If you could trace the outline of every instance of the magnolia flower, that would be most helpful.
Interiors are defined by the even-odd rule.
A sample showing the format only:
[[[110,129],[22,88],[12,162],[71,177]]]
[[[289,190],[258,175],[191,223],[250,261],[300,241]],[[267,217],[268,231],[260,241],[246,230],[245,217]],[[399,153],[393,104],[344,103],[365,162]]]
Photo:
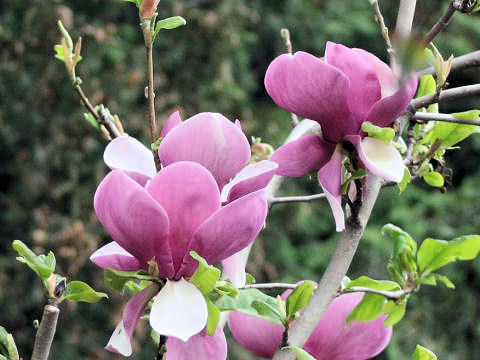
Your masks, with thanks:
[[[195,347],[200,343],[204,344],[205,355],[196,357],[200,359],[225,359],[222,354],[226,352],[223,331],[218,331],[213,337],[200,333],[206,324],[208,315],[205,299],[198,288],[187,281],[193,274],[199,263],[190,256],[190,251],[195,251],[210,264],[224,260],[249,245],[263,226],[267,212],[265,189],[254,191],[223,206],[217,181],[206,168],[195,162],[180,161],[164,167],[159,173],[155,173],[144,187],[122,170],[114,170],[106,176],[97,189],[94,200],[94,206],[98,218],[114,240],[98,250],[90,257],[99,267],[125,271],[146,270],[166,282],[161,289],[154,283],[132,297],[125,308],[122,320],[115,330],[106,349],[128,356],[132,353],[130,341],[134,330],[149,301],[155,296],[150,313],[150,326],[160,334],[169,336],[167,359],[187,359],[188,357],[176,357],[171,354],[181,354],[185,347]],[[217,357],[211,357],[209,350],[218,353]],[[170,335],[181,340],[170,339]]]
[[[364,360],[372,358],[384,350],[389,343],[392,333],[392,327],[384,327],[385,314],[375,320],[368,322],[351,321],[347,326],[346,319],[363,297],[363,293],[353,293],[338,296],[331,304],[310,336],[303,348],[317,360]],[[272,358],[282,341],[284,326],[270,323],[266,320],[248,315],[238,311],[233,311],[229,318],[229,326],[234,337],[239,343],[256,356],[267,358]],[[287,291],[282,297],[288,296]]]
[[[200,164],[210,171],[214,177],[221,193],[221,200],[224,205],[260,189],[265,188],[273,176],[278,165],[273,162],[265,160],[246,166],[250,158],[251,153],[248,141],[241,129],[239,120],[234,124],[222,115],[218,113],[200,113],[182,122],[177,110],[170,116],[163,128],[161,134],[162,140],[158,151],[163,167],[179,161],[192,161]],[[105,150],[104,159],[107,165],[112,169],[122,169],[138,182],[143,185],[156,174],[154,159],[150,150],[134,138],[126,136],[122,136],[111,141]],[[235,286],[240,287],[245,284],[245,264],[247,260],[247,253],[236,254],[222,262],[227,275]]]
[[[140,8],[139,13],[141,19],[151,19],[153,16],[160,1],[161,0],[143,0],[142,4]]]
[[[337,232],[344,229],[344,216],[341,203],[342,163],[345,152],[345,144],[350,143],[355,147],[362,166],[369,172],[389,181],[399,182],[403,179],[404,168],[401,156],[395,148],[386,142],[367,136],[361,129],[362,123],[368,121],[380,127],[388,126],[405,111],[415,92],[417,84],[416,76],[411,76],[402,84],[389,67],[372,54],[360,49],[352,49],[328,41],[324,58],[319,58],[304,52],[280,55],[269,65],[265,77],[265,85],[268,93],[279,106],[300,116],[316,121],[321,125],[322,136],[308,135],[284,145],[275,152],[271,159],[279,164],[278,174],[286,176],[303,176],[314,170],[319,170],[318,178],[333,211]]]

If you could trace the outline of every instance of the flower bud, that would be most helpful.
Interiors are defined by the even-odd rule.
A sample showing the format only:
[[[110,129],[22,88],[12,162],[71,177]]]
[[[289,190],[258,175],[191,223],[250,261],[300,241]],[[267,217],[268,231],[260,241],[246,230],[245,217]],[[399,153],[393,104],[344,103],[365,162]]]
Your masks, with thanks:
[[[160,1],[161,0],[144,0],[141,5],[139,13],[140,13],[140,18],[143,19],[151,19],[153,16],[156,10],[157,6]]]

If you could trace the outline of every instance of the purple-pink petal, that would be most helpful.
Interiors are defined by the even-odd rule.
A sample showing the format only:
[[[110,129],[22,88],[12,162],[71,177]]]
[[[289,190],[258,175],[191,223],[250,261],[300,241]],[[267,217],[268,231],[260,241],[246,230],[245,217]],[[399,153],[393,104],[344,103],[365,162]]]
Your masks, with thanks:
[[[126,356],[130,356],[132,352],[131,341],[135,329],[141,316],[143,315],[145,309],[149,302],[158,291],[159,287],[155,284],[152,284],[147,287],[132,297],[128,302],[123,312],[123,317],[121,321],[118,325],[105,348],[110,351]]]
[[[166,360],[190,360],[194,358],[196,360],[225,360],[227,357],[227,344],[224,333],[221,327],[217,327],[215,334],[211,336],[207,334],[203,331],[193,336],[187,341],[185,342],[180,339],[173,337],[168,337],[166,344],[167,350]]]
[[[98,266],[102,268],[110,268],[115,270],[126,271],[136,271],[141,269],[141,265],[139,261],[132,255],[126,251],[119,245],[114,240],[106,245],[100,248],[96,251],[90,256],[90,260]]]
[[[341,44],[337,44],[332,42],[327,42],[325,53],[325,62],[333,66],[343,72],[350,81],[350,85],[348,89],[348,101],[349,107],[357,124],[361,124],[367,113],[373,104],[381,98],[381,87],[374,67],[366,58],[355,51]]]
[[[250,147],[247,139],[239,127],[219,113],[200,113],[188,119],[172,129],[163,140],[159,149],[159,154],[161,161],[164,166],[180,161],[192,161],[201,164],[213,174],[219,186],[222,186],[246,165],[250,157]]]
[[[265,191],[262,189],[234,201],[223,207],[202,224],[195,233],[189,249],[195,251],[206,260],[209,264],[213,264],[229,257],[249,245],[256,237],[262,228],[266,218],[268,208]],[[176,276],[191,276],[198,264],[187,252],[181,268]]]
[[[344,214],[341,201],[342,201],[341,187],[342,181],[342,162],[343,156],[340,151],[335,151],[329,162],[318,171],[318,178],[331,208],[336,224],[336,231],[344,231],[345,225]]]
[[[385,349],[392,335],[392,327],[385,328],[384,321],[386,316],[382,315],[374,321],[364,322],[353,321],[346,325],[346,319],[363,297],[363,293],[343,294],[335,299],[329,307],[316,327],[314,331],[303,348],[318,360],[364,360],[369,359],[375,356]]]
[[[306,135],[294,141],[285,144],[278,148],[270,158],[270,160],[279,164],[276,173],[283,176],[287,176],[298,177],[306,175],[314,170],[321,168],[324,164],[328,162],[332,155],[335,149],[335,144],[326,141],[317,135]]]
[[[389,126],[401,115],[405,112],[413,97],[416,91],[418,81],[416,75],[413,74],[408,77],[403,85],[391,96],[383,98],[374,104],[366,117],[366,120],[378,126],[383,127]]]
[[[222,192],[222,202],[231,202],[245,195],[266,187],[275,174],[278,164],[268,160],[262,160],[260,162],[248,165],[237,174],[232,181],[223,187]]]
[[[167,278],[173,276],[174,272],[170,247],[168,242],[169,220],[165,211],[141,186],[120,170],[114,170],[106,176],[97,189],[94,200],[94,206],[97,217],[113,238],[121,247],[138,259],[143,268],[154,256],[159,265],[160,277]]]
[[[283,325],[273,324],[263,319],[245,314],[238,311],[231,311],[228,322],[230,330],[236,341],[256,356],[264,358],[272,358],[281,343],[284,329]]]
[[[174,111],[169,117],[163,127],[161,131],[160,136],[161,138],[165,138],[168,133],[175,127],[178,125],[180,125],[182,121],[180,115],[179,111]]]
[[[220,193],[216,182],[210,172],[202,166],[193,162],[182,161],[175,163],[164,168],[150,181],[147,187],[147,191],[168,214],[170,229],[168,237],[172,255],[174,267],[177,273],[185,255],[191,250],[189,246],[193,234],[202,223],[220,208]]]
[[[298,52],[293,55],[284,54],[274,59],[267,69],[265,77],[265,88],[277,105],[300,116],[319,122],[325,139],[334,142],[341,141],[345,134],[355,133],[358,127],[352,119],[349,110],[347,96],[350,83],[347,77],[339,70],[323,61],[319,58],[305,52]]]

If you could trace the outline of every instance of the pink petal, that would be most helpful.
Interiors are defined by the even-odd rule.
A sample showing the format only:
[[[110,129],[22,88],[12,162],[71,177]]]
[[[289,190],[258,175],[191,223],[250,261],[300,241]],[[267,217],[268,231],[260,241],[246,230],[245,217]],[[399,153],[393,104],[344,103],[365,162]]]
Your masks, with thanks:
[[[176,126],[181,124],[182,122],[179,112],[180,111],[174,111],[169,117],[163,127],[161,131],[160,136],[161,138],[165,138],[168,133]]]
[[[352,49],[340,44],[336,44],[332,42],[328,42],[326,47],[325,56],[325,61],[343,72],[350,81],[350,85],[348,89],[348,103],[351,111],[354,115],[355,120],[360,124],[373,104],[381,98],[381,87],[375,69],[367,59]]]
[[[342,207],[342,197],[341,193],[342,177],[342,162],[343,156],[340,151],[335,151],[329,162],[318,171],[318,179],[324,191],[333,213],[336,225],[336,231],[343,231],[345,227],[344,213]]]
[[[303,348],[314,356],[318,360],[365,360],[373,357],[385,349],[391,337],[392,331],[392,327],[386,328],[384,327],[385,314],[373,321],[367,322],[362,322],[354,321],[346,325],[346,319],[363,297],[363,293],[353,293],[339,296],[334,300],[325,313],[307,342]]]
[[[168,280],[164,286],[160,291],[153,302],[150,314],[150,324],[153,329],[161,335],[174,336],[186,341],[191,337],[201,331],[207,323],[208,312],[206,303],[202,293],[198,290],[196,286],[182,278],[178,281],[172,281]]]
[[[253,354],[259,357],[271,359],[282,342],[284,327],[280,325],[270,323],[263,319],[248,315],[238,311],[231,311],[228,321],[229,327],[235,340]]]
[[[274,162],[266,160],[259,161],[261,162],[248,165],[237,174],[228,184],[223,187],[221,195],[222,199],[222,202],[231,202],[247,194],[266,187],[275,174],[275,170],[278,168],[278,164]]]
[[[246,282],[246,274],[245,269],[251,247],[247,246],[247,247],[222,261],[223,270],[234,286],[238,288],[245,286]]]
[[[196,163],[183,161],[175,163],[164,168],[151,180],[147,187],[147,192],[158,202],[168,215],[170,227],[169,240],[175,270],[178,270],[185,255],[189,252],[192,235],[202,223],[220,208],[220,193],[214,178],[204,167]]]
[[[130,356],[132,354],[131,341],[135,329],[141,316],[142,316],[146,307],[153,296],[158,292],[159,288],[157,284],[152,284],[135,295],[129,300],[124,310],[122,321],[118,324],[105,348],[110,351],[126,356]]]
[[[417,85],[417,78],[415,75],[411,75],[401,87],[392,95],[382,99],[373,105],[368,114],[365,120],[371,122],[377,126],[384,127],[391,125],[397,118],[405,112],[416,91]]]
[[[143,180],[139,182],[143,185],[147,180],[155,175],[157,171],[155,165],[152,152],[135,138],[128,136],[119,136],[111,141],[107,146],[104,153],[104,161],[110,169],[118,169],[135,173]]]
[[[381,98],[387,97],[391,95],[398,90],[398,80],[391,68],[377,57],[371,53],[366,51],[362,49],[354,48],[353,51],[367,59],[374,68],[377,76],[380,83],[381,89]]]
[[[328,162],[335,148],[335,145],[324,140],[319,135],[307,135],[296,140],[285,144],[276,150],[269,160],[279,163],[279,167],[275,173],[284,176],[298,177],[306,175],[314,170],[321,168],[324,164]]]
[[[284,54],[274,59],[267,69],[265,77],[265,88],[277,105],[300,116],[317,121],[321,125],[324,138],[333,142],[340,142],[345,134],[356,133],[358,125],[352,120],[347,101],[348,90],[350,86],[348,78],[339,70],[323,61],[319,58],[305,52],[298,52],[293,55]]]
[[[126,251],[117,243],[113,241],[102,247],[96,251],[90,256],[90,260],[100,267],[103,268],[109,268],[122,271],[136,271],[141,269],[141,266],[138,260],[132,255]]]
[[[265,191],[262,189],[234,201],[223,207],[202,224],[195,233],[191,244],[189,250],[194,250],[210,264],[213,264],[229,257],[252,243],[262,228],[266,218],[268,206]],[[182,276],[190,276],[199,264],[188,253],[184,259],[182,266],[178,274]]]
[[[249,144],[241,129],[222,115],[218,113],[201,113],[194,116],[177,126],[169,132],[162,142],[159,149],[159,155],[162,162],[165,166],[183,160],[196,162],[207,168],[213,175],[220,187],[222,186],[246,165],[251,155]]]
[[[362,139],[360,136],[356,135],[352,135],[345,138],[354,145],[356,149],[360,159],[365,167],[369,172],[386,180],[396,182],[400,182],[404,175],[404,165],[403,160],[399,152],[390,143],[373,138],[367,137]]]
[[[160,277],[168,277],[173,276],[174,272],[170,247],[168,242],[169,220],[164,209],[149,196],[143,187],[127,176],[120,170],[114,170],[106,176],[97,189],[94,200],[95,211],[99,220],[118,244],[125,250],[139,260],[143,268],[154,256],[159,265]]]
[[[225,360],[227,357],[227,344],[224,333],[221,327],[217,327],[215,334],[212,336],[208,335],[203,331],[193,336],[186,342],[183,341],[174,337],[168,337],[166,345],[167,347],[167,355],[166,360],[190,360],[194,358],[196,360]]]

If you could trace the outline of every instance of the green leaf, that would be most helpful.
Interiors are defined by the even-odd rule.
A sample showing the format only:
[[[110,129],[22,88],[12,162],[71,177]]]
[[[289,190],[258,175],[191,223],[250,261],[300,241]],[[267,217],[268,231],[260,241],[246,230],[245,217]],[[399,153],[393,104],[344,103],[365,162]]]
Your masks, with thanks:
[[[405,154],[407,150],[407,146],[405,142],[402,137],[399,137],[397,141],[393,141],[392,144],[401,154]]]
[[[301,284],[297,286],[287,298],[286,301],[286,307],[287,317],[289,318],[293,316],[300,310],[304,308],[308,303],[315,289],[315,287],[313,283],[309,281],[306,281]]]
[[[417,92],[417,97],[421,97],[427,95],[432,94],[436,92],[436,86],[437,88],[436,82],[433,76],[431,75],[425,75],[421,77],[420,83]]]
[[[64,298],[73,301],[80,301],[84,302],[93,303],[100,301],[103,298],[108,298],[107,294],[101,292],[97,292],[91,288],[88,284],[80,281],[72,281],[67,284],[67,290],[65,294]]]
[[[17,360],[20,358],[18,352],[13,336],[9,333],[7,331],[4,327],[0,326],[0,354],[6,355],[4,356],[0,355],[0,359],[13,360]]]
[[[419,345],[418,344],[413,355],[412,360],[437,360],[437,356],[434,353],[427,349]]]
[[[347,324],[353,321],[357,321],[366,322],[374,320],[380,316],[383,310],[385,303],[385,297],[381,295],[369,293],[365,293],[365,294],[362,300],[349,315],[347,318]]]
[[[444,184],[444,180],[443,176],[439,173],[435,171],[431,171],[423,175],[423,178],[425,182],[431,186],[436,187],[442,187]]]
[[[186,21],[183,17],[179,16],[173,16],[175,17],[171,17],[160,20],[157,23],[156,21],[155,30],[153,35],[153,39],[155,39],[161,29],[174,29],[181,26],[186,25]]]
[[[417,257],[419,268],[423,276],[451,262],[458,260],[472,260],[477,256],[480,250],[480,236],[476,235],[468,235],[466,236],[459,237],[449,241],[439,240],[428,238],[424,240],[419,249]]]
[[[250,305],[257,311],[258,315],[263,318],[272,323],[282,325],[286,324],[286,320],[279,311],[276,303],[274,307],[270,304],[261,301],[255,300]]]
[[[452,113],[451,115],[459,119],[464,120],[478,120],[480,116],[480,110],[470,110],[466,111],[457,113]]]
[[[279,314],[280,314],[277,308],[277,299],[263,293],[257,289],[247,289],[245,290],[240,290],[237,298],[233,298],[229,296],[223,296],[217,303],[217,307],[222,311],[237,310],[249,315],[258,317],[263,318],[274,323],[278,323],[283,324],[283,322],[279,322],[276,320],[272,321],[270,317],[261,315],[252,305],[253,302],[268,304],[272,308]]]
[[[92,126],[98,130],[100,131],[101,127],[101,126],[97,121],[94,116],[90,113],[84,113],[83,115],[85,120]]]
[[[397,302],[391,300],[386,303],[384,307],[383,312],[389,316],[386,318],[384,323],[386,327],[392,326],[399,322],[404,316],[405,314],[407,301],[405,300]]]
[[[59,59],[59,60],[64,62],[65,61],[65,57],[64,50],[62,46],[58,44],[57,43],[54,47],[55,53],[56,51],[55,58]]]
[[[221,271],[215,267],[207,263],[205,259],[198,255],[195,251],[191,251],[190,254],[194,259],[198,261],[199,265],[197,269],[191,278],[190,282],[196,285],[203,294],[207,294],[214,289],[217,281],[221,275]]]
[[[157,281],[158,283],[158,278],[151,275],[145,270],[141,270],[134,272],[121,271],[108,268],[104,270],[104,280],[107,285],[113,290],[120,292],[122,292],[124,287],[128,280],[134,279],[152,281]]]
[[[404,175],[402,180],[399,184],[398,182],[398,187],[400,191],[401,192],[402,192],[406,189],[407,185],[411,182],[411,175],[409,169],[406,167],[405,166]]]
[[[417,251],[417,245],[414,239],[406,232],[400,228],[392,224],[387,224],[382,227],[381,232],[383,236],[388,235],[394,242],[394,256],[398,255],[407,250],[415,255]]]
[[[395,135],[395,131],[392,128],[388,127],[383,128],[375,125],[370,122],[366,121],[366,122],[362,123],[361,128],[364,132],[368,133],[369,137],[371,137],[384,141],[388,143],[392,140]]]
[[[20,255],[17,259],[19,261],[26,264],[28,266],[44,281],[48,279],[55,269],[56,263],[55,257],[53,253],[49,252],[48,256],[42,255],[37,255],[25,244],[19,240],[14,240],[12,244],[13,249]]]
[[[356,287],[363,287],[368,288],[373,290],[386,291],[391,291],[400,290],[401,288],[399,284],[393,281],[383,280],[375,280],[370,278],[366,276],[363,276],[351,281],[346,288],[349,289]]]
[[[287,346],[282,348],[283,349],[290,349],[294,351],[298,360],[317,360],[307,352],[304,350],[296,346]]]
[[[366,176],[367,176],[367,172],[363,169],[358,169],[347,179],[345,181],[342,185],[341,189],[342,195],[346,195],[348,190],[348,187],[351,182],[355,180],[360,179]]]
[[[435,286],[437,285],[437,281],[441,281],[446,286],[451,289],[455,289],[455,286],[448,277],[435,273],[431,273],[426,276],[419,279],[418,280],[418,284],[423,284]]]
[[[443,141],[438,150],[441,150],[449,148],[471,135],[476,129],[475,125],[458,124],[454,123],[442,122],[438,122],[431,131],[431,136],[429,137],[429,141],[431,144],[435,143],[438,139]]]
[[[208,314],[208,319],[206,329],[207,334],[212,336],[216,333],[217,326],[220,320],[220,311],[212,302],[208,297],[204,297],[207,304]]]
[[[227,295],[234,298],[238,297],[239,293],[239,290],[229,282],[225,281],[218,281],[215,285],[215,290],[218,294],[223,295]]]
[[[73,48],[73,43],[71,38],[68,32],[63,25],[63,24],[59,19],[57,23],[57,24],[60,31],[65,39],[68,49],[72,50]]]
[[[256,279],[251,275],[252,274],[246,273],[246,285],[252,284],[256,283]]]

